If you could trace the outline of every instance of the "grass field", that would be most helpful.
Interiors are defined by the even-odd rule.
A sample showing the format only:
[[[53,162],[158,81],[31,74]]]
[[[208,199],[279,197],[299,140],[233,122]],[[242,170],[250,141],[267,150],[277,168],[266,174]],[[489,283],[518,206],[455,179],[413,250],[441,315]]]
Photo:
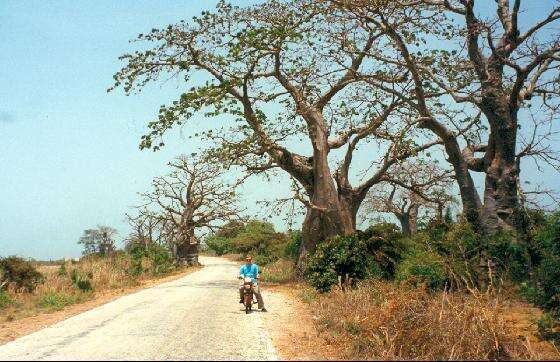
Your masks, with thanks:
[[[97,294],[113,290],[122,290],[140,285],[144,281],[155,279],[183,271],[183,269],[171,269],[167,272],[155,274],[148,259],[142,260],[142,273],[131,273],[131,261],[128,255],[123,254],[112,258],[104,258],[96,257],[84,258],[77,262],[62,262],[57,265],[36,264],[36,268],[43,276],[43,282],[37,285],[34,291],[27,292],[10,288],[0,293],[0,321],[11,321],[35,315],[57,311],[71,305],[94,299]]]

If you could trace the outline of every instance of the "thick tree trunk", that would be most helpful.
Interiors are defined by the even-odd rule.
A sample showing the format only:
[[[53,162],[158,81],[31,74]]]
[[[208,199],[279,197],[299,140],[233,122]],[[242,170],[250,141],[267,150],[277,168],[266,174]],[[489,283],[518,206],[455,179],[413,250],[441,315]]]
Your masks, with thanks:
[[[463,214],[467,221],[472,225],[475,230],[481,230],[482,220],[481,210],[482,204],[471,175],[469,171],[469,165],[463,156],[460,146],[455,135],[437,122],[429,120],[420,125],[424,128],[430,129],[433,132],[443,141],[446,154],[447,154],[447,161],[452,165],[457,183],[459,187],[460,196],[463,208]]]
[[[182,243],[178,243],[176,247],[176,260],[179,265],[188,266],[199,265],[198,258],[198,243],[194,235],[194,230],[187,232],[187,236]]]
[[[345,235],[353,233],[356,229],[356,219],[357,209],[341,197],[340,199],[333,181],[332,186],[334,190],[334,194],[329,190],[325,190],[321,193],[315,193],[312,199],[314,207],[309,207],[302,227],[302,242],[299,253],[298,264],[298,268],[303,268],[308,254],[314,252],[318,244],[331,238],[340,235]],[[324,205],[320,209],[318,205]],[[333,179],[328,175],[329,178]]]
[[[329,150],[326,131],[320,126],[323,122],[312,125],[310,132],[314,149],[313,158],[313,194],[310,199],[311,203],[308,209],[302,228],[302,240],[298,260],[298,267],[303,270],[308,253],[314,252],[318,244],[338,235],[345,235],[355,231],[355,213],[346,199],[341,200],[328,163],[328,154]]]
[[[482,238],[488,234],[485,218],[483,214],[483,206],[469,170],[469,164],[463,156],[456,138],[436,125],[431,127],[434,132],[439,135],[444,142],[445,149],[450,163],[453,167],[457,183],[459,187],[463,210],[463,215],[467,221],[478,235],[478,265],[476,269],[476,273],[475,280],[471,281],[484,290],[488,284],[487,275],[488,277],[487,268],[489,258],[487,252],[482,246]]]
[[[483,218],[481,214],[481,208],[482,204],[471,175],[465,162],[461,160],[462,161],[453,162],[454,170],[459,187],[463,210],[463,214],[467,221],[472,225],[475,230],[480,230],[483,223]]]
[[[401,225],[401,229],[404,235],[408,237],[414,236],[417,232],[417,223],[418,207],[412,206],[411,208],[403,213],[395,213],[395,215],[398,219]]]
[[[517,191],[511,191],[511,184],[516,187],[517,182],[512,180],[510,175],[506,175],[511,172],[507,166],[500,165],[497,167],[492,167],[486,172],[484,195],[484,203],[482,209],[484,228],[485,234],[492,235],[502,230],[510,230],[517,229],[515,218],[518,212],[517,207],[518,209]]]
[[[179,265],[187,266],[199,265],[198,258],[198,244],[193,244],[185,242],[177,245],[177,261]]]
[[[485,159],[485,186],[483,212],[484,230],[489,236],[503,230],[517,230],[517,239],[521,242],[527,240],[527,219],[525,211],[520,204],[518,192],[519,186],[519,167],[516,155],[517,135],[517,108],[511,108],[507,98],[502,96],[502,90],[497,86],[488,88],[486,95],[482,104],[482,109],[491,126],[491,132],[489,136],[489,144]],[[497,79],[502,79],[497,75],[493,76]]]

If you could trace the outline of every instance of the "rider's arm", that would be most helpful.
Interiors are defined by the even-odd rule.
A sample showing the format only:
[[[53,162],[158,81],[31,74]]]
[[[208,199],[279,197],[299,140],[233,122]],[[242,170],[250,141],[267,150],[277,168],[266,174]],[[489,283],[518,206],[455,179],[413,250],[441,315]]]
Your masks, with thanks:
[[[240,267],[239,276],[241,278],[243,278],[245,274],[244,266],[242,266]]]

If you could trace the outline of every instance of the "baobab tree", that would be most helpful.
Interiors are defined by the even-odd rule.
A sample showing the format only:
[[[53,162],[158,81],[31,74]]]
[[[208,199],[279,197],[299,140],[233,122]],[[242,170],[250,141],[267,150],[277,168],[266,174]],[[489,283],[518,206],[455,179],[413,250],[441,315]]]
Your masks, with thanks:
[[[429,130],[439,137],[444,145],[447,158],[453,168],[460,191],[464,214],[474,227],[484,235],[491,235],[500,230],[516,230],[518,241],[527,240],[528,219],[520,201],[520,175],[522,158],[529,157],[539,163],[547,163],[557,169],[560,158],[550,143],[555,130],[550,126],[557,116],[559,87],[560,35],[555,29],[560,23],[560,6],[557,2],[539,3],[547,12],[531,23],[520,21],[522,15],[534,2],[518,0],[430,0],[382,2],[373,0],[351,1],[327,1],[346,12],[350,19],[358,18],[386,34],[388,45],[383,57],[387,61],[406,69],[414,86],[414,96],[403,95],[399,90],[393,92],[416,110],[421,117],[420,127]],[[403,18],[414,19],[434,29],[431,40],[413,33],[402,22]],[[483,173],[485,178],[483,199],[479,196],[470,172]],[[435,13],[442,14],[440,22],[427,24],[425,19]]]
[[[209,163],[200,158],[193,158],[182,155],[168,164],[172,170],[169,174],[153,179],[151,191],[141,194],[146,201],[145,207],[157,210],[150,216],[158,221],[159,233],[161,238],[172,245],[177,261],[182,264],[198,264],[198,240],[195,234],[196,229],[214,229],[219,227],[221,223],[237,218],[239,213],[236,203],[235,184],[226,183],[222,176],[225,170],[217,165]]]
[[[165,219],[152,210],[145,206],[135,208],[136,213],[127,213],[126,217],[132,230],[126,241],[128,245],[139,245],[146,249],[153,244],[167,244],[171,246],[164,237],[165,235],[163,231],[165,228]]]
[[[417,233],[418,219],[421,215],[443,219],[444,211],[455,202],[450,189],[453,182],[451,172],[440,168],[433,162],[422,160],[416,160],[412,162],[405,162],[394,167],[392,171],[383,177],[383,181],[371,189],[365,201],[364,214],[383,213],[392,213],[399,221],[403,234],[411,236]]]
[[[243,167],[250,173],[261,173],[276,169],[285,171],[303,190],[301,200],[306,206],[300,264],[317,243],[335,235],[352,233],[356,227],[356,214],[367,192],[393,164],[414,155],[440,142],[426,137],[413,137],[418,131],[409,106],[390,92],[370,86],[370,82],[384,84],[389,88],[405,79],[408,71],[386,62],[379,62],[374,56],[385,44],[379,41],[385,30],[364,27],[360,20],[346,20],[329,11],[328,6],[309,0],[298,0],[289,2],[268,1],[251,7],[235,8],[220,1],[215,12],[205,12],[188,23],[184,22],[140,35],[137,39],[152,45],[149,50],[126,54],[120,58],[128,63],[115,76],[115,87],[122,86],[127,94],[143,88],[146,84],[174,75],[185,80],[188,90],[169,105],[161,108],[158,119],[148,124],[151,131],[142,138],[141,147],[157,149],[164,145],[162,138],[167,130],[185,122],[195,114],[231,116],[233,126],[220,130],[215,127],[200,134],[218,144],[212,154],[226,163]],[[350,183],[351,165],[356,150],[369,142],[378,147],[370,152],[373,171],[360,185]]]
[[[99,225],[96,229],[85,229],[83,236],[79,238],[78,244],[82,244],[84,249],[83,251],[83,255],[91,255],[112,256],[115,249],[115,237],[118,233],[116,229],[108,226],[103,226]]]

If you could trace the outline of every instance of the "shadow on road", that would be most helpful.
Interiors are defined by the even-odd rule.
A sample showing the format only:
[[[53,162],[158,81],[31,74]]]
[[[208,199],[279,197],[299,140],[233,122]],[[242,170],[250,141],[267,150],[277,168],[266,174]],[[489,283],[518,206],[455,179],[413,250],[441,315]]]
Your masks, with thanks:
[[[165,285],[154,287],[160,289],[168,289],[182,287],[205,288],[232,289],[236,290],[238,288],[238,284],[235,280],[230,282],[226,281],[204,282],[205,283],[199,282],[194,283],[192,282],[186,281],[179,284],[169,285]]]

